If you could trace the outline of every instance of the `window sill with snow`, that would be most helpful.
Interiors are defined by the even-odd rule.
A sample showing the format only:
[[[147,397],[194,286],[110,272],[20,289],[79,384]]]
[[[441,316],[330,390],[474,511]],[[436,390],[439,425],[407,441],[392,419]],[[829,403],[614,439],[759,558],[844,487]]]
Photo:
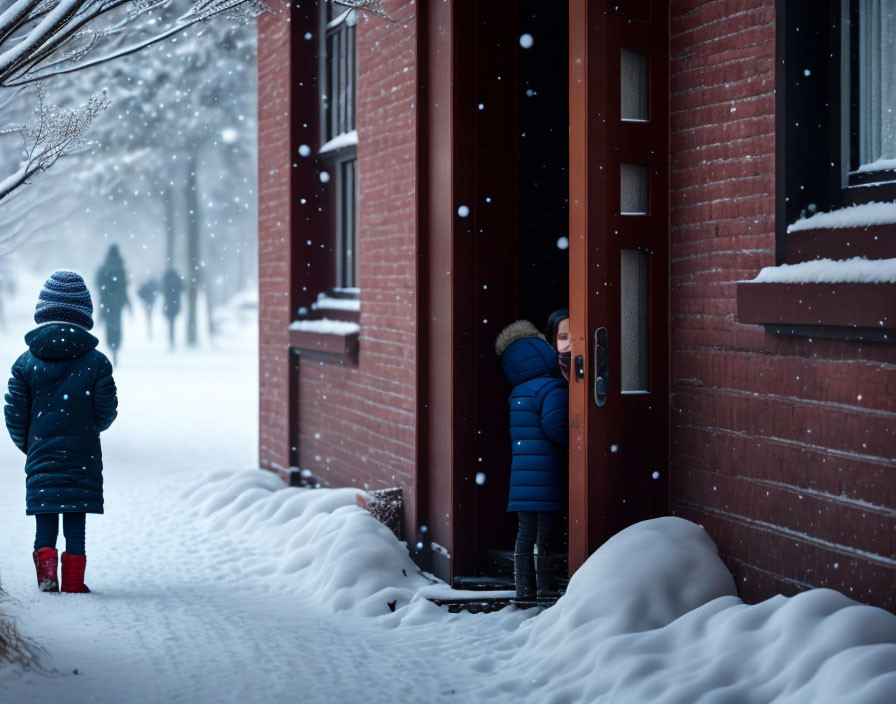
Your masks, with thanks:
[[[785,264],[763,268],[755,279],[737,282],[737,322],[765,325],[768,333],[783,335],[798,335],[857,340],[896,341],[896,203],[868,203],[801,219],[787,228]]]
[[[309,309],[305,308],[299,309],[299,318],[289,326],[289,346],[296,353],[324,357],[339,363],[358,364],[360,324],[360,289],[337,288],[325,294],[321,293]]]

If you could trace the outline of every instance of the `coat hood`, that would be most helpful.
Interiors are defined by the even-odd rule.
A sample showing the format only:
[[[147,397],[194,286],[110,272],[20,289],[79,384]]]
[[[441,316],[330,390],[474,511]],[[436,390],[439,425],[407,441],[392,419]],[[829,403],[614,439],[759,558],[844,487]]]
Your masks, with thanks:
[[[506,377],[512,385],[516,386],[526,381],[539,377],[561,376],[557,351],[543,339],[539,337],[524,337],[514,341],[506,348],[501,357],[502,367]]]
[[[99,340],[83,328],[76,325],[65,323],[50,323],[39,326],[26,334],[25,341],[33,355],[41,359],[48,360],[69,360],[78,358],[87,352],[97,347]]]
[[[495,348],[496,354],[500,356],[511,344],[517,340],[527,338],[538,338],[544,340],[544,337],[530,321],[526,320],[517,320],[504,328],[496,339]]]

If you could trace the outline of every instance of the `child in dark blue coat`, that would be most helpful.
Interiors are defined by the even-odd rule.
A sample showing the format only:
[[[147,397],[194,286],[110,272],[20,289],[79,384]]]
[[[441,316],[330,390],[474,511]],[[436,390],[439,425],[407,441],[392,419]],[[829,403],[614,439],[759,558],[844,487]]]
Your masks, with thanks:
[[[530,322],[522,320],[505,327],[496,341],[496,353],[500,355],[503,371],[513,387],[510,396],[510,431],[512,446],[512,459],[508,511],[517,511],[519,524],[514,557],[516,595],[519,600],[547,595],[557,560],[552,552],[551,539],[556,516],[565,512],[567,504],[568,440],[568,385],[560,370],[557,350],[551,346]]]
[[[86,331],[93,327],[93,308],[90,294],[82,277],[75,272],[59,270],[49,278],[40,293],[34,316],[37,327],[24,337],[29,348],[14,363],[5,398],[5,421],[12,440],[26,456],[26,514],[36,517],[36,533],[33,556],[40,591],[59,591],[56,543],[60,512],[62,516],[67,551],[62,554],[62,592],[89,593],[84,581],[86,513],[103,513],[102,458],[99,434],[111,425],[117,414],[117,395],[110,361],[96,349],[99,340]]]

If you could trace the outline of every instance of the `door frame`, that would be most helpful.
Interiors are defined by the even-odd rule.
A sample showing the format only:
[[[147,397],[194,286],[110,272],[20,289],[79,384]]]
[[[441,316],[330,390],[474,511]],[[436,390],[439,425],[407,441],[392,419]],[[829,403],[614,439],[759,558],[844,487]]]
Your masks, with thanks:
[[[657,0],[602,2],[569,0],[569,213],[570,307],[573,354],[584,357],[584,378],[576,380],[574,368],[570,385],[569,518],[569,567],[571,575],[601,543],[629,523],[668,513],[669,419],[669,206],[668,5]],[[475,117],[463,107],[473,104],[473,85],[469,75],[472,52],[459,50],[474,12],[472,4],[451,1],[420,5],[418,44],[419,65],[417,131],[418,234],[417,307],[417,471],[410,524],[428,528],[424,543],[435,542],[447,549],[431,551],[431,570],[445,580],[475,565],[473,525],[458,513],[475,505],[470,465],[475,458],[476,440],[469,434],[466,413],[476,396],[470,392],[470,371],[475,368],[467,309],[478,305],[466,278],[476,275],[467,236],[474,219],[458,217],[457,204],[477,202],[471,174],[483,166],[477,162]],[[644,444],[655,449],[657,459],[635,477],[604,451],[609,437],[595,416],[591,392],[592,362],[589,340],[598,324],[617,329],[611,340],[610,367],[619,370],[618,330],[619,286],[609,285],[602,310],[586,294],[597,285],[596,270],[619,272],[620,248],[645,248],[650,241],[650,399],[619,398],[615,409],[630,424],[651,403],[650,431],[644,434]],[[619,49],[623,45],[650,53],[650,125],[617,124],[610,115],[619,115]],[[609,174],[618,174],[620,161],[644,159],[645,133],[650,136],[650,214],[635,224],[628,219],[623,237],[610,245],[609,233],[620,226],[619,185]],[[633,21],[630,15],[649,5],[651,23]],[[622,512],[614,505],[624,494],[636,497]],[[644,481],[656,470],[660,479]]]
[[[515,108],[515,70],[506,53],[516,26],[505,21],[505,8],[497,3],[474,3],[449,0],[438,3],[419,3],[417,149],[418,214],[417,325],[417,466],[411,524],[428,528],[417,545],[424,563],[435,575],[447,581],[460,574],[472,574],[477,566],[480,542],[495,532],[495,525],[507,520],[503,499],[499,515],[485,515],[482,504],[492,511],[499,479],[487,466],[509,468],[509,439],[502,433],[499,451],[493,451],[492,432],[498,414],[507,414],[502,375],[500,394],[495,391],[500,365],[493,346],[500,327],[513,321],[516,310],[516,262],[513,256],[516,228],[516,176],[515,143],[502,138]],[[477,71],[480,65],[494,66],[502,77],[488,84]],[[485,470],[492,478],[484,487],[476,484],[476,472]],[[476,109],[480,100],[490,104],[486,111]],[[505,38],[496,43],[496,32]]]

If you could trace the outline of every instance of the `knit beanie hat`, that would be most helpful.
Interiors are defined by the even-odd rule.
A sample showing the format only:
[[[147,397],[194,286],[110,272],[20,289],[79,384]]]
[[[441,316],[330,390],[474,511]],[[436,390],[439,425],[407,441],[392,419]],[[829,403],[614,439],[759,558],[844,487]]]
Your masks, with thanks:
[[[71,323],[89,330],[93,327],[93,308],[90,294],[82,277],[76,272],[65,270],[57,270],[48,279],[40,292],[33,319],[39,324],[50,322],[62,322]]]

